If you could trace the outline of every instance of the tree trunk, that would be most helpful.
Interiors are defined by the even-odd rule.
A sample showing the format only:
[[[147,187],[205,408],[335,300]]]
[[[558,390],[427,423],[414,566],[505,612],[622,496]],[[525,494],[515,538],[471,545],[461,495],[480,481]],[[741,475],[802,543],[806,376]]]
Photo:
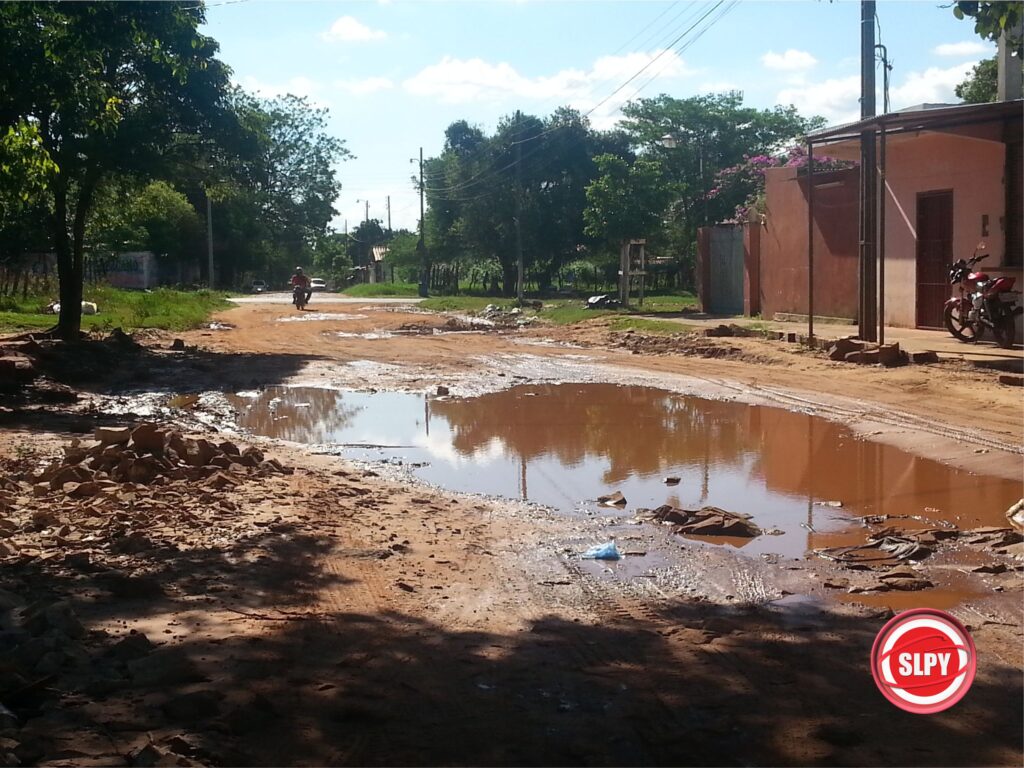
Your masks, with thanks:
[[[72,248],[67,229],[67,191],[65,179],[61,178],[56,181],[54,188],[54,212],[53,216],[54,244],[56,253],[59,288],[58,295],[61,308],[57,326],[57,333],[63,340],[72,340],[78,338],[81,324],[81,309],[80,300],[76,301],[77,293],[75,286],[76,281]]]
[[[61,308],[57,328],[58,336],[67,341],[79,339],[81,329],[81,306],[83,294],[83,255],[85,226],[94,191],[99,180],[99,173],[89,171],[83,180],[75,206],[75,212],[70,239],[67,230],[68,215],[67,182],[62,178],[56,182],[54,192],[55,201],[54,222],[55,247],[57,254],[60,304]]]

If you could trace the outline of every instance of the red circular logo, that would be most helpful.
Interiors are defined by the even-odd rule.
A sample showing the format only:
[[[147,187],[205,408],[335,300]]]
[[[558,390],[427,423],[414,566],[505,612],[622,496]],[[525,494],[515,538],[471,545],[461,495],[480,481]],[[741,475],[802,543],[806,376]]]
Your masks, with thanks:
[[[976,674],[976,653],[973,641],[963,625],[946,612],[930,609],[915,609],[898,614],[881,629],[873,645],[871,658],[873,679],[885,697],[899,708],[917,714],[929,714],[942,711],[956,704],[969,690]]]

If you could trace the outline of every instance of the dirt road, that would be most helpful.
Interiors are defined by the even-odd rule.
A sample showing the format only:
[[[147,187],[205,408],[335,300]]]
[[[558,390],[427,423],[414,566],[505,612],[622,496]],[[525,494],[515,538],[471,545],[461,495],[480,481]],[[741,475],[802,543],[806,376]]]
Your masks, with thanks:
[[[295,473],[255,477],[165,509],[158,523],[139,524],[132,548],[77,536],[70,502],[55,495],[52,508],[65,527],[18,527],[29,512],[14,506],[15,531],[2,594],[13,617],[60,597],[85,628],[67,643],[53,625],[42,634],[64,655],[4,700],[19,719],[2,748],[24,763],[81,764],[704,764],[1018,765],[1022,757],[1021,580],[1014,568],[987,577],[999,589],[954,605],[979,646],[979,677],[966,699],[947,712],[927,717],[904,714],[883,700],[871,678],[867,659],[875,635],[891,612],[886,602],[909,608],[916,592],[878,601],[839,602],[820,586],[841,572],[821,560],[770,562],[704,546],[683,547],[668,532],[644,532],[644,547],[680,550],[673,578],[609,578],[602,567],[572,554],[604,529],[600,518],[573,518],[533,505],[465,496],[410,483],[408,476],[311,453],[307,448],[251,438]],[[196,350],[174,357],[159,334],[118,370],[136,386],[113,397],[109,385],[82,388],[84,401],[55,416],[53,409],[7,412],[4,440],[12,478],[88,425],[156,418],[203,434],[226,423],[216,409],[163,407],[172,392],[232,391],[278,384],[424,390],[446,385],[455,394],[477,394],[520,381],[600,380],[644,383],[746,402],[769,403],[841,420],[860,432],[957,466],[1019,481],[1022,434],[1020,391],[998,386],[992,373],[949,365],[878,369],[830,363],[818,354],[754,339],[683,340],[672,355],[646,354],[634,335],[612,333],[598,320],[581,327],[472,331],[471,321],[367,302],[296,314],[280,306],[245,305],[217,317],[218,328],[185,335]],[[84,563],[160,583],[159,593],[111,592]]]

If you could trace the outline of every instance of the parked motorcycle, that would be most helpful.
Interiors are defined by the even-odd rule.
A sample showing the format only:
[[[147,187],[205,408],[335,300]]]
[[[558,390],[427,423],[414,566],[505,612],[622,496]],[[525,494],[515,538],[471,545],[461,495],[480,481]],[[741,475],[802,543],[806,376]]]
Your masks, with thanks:
[[[293,303],[297,309],[301,311],[304,310],[307,304],[307,299],[308,295],[307,290],[304,286],[298,285],[293,287]]]
[[[958,285],[959,295],[951,298],[945,303],[943,316],[946,329],[958,340],[970,343],[978,340],[986,328],[990,329],[1000,347],[1011,348],[1015,341],[1015,318],[1024,312],[1024,308],[1020,304],[1021,292],[1012,290],[1016,279],[1008,276],[991,279],[987,273],[972,270],[975,264],[987,258],[987,254],[978,255],[985,245],[981,243],[970,260],[960,259],[950,266],[949,275],[951,285]]]

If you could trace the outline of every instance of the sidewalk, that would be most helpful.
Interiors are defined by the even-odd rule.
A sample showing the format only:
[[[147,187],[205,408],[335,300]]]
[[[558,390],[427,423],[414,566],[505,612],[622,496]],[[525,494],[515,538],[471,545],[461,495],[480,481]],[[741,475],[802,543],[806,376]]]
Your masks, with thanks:
[[[910,353],[932,351],[944,359],[958,359],[982,367],[988,367],[1011,372],[1024,372],[1024,345],[1018,343],[1011,349],[1001,349],[988,334],[979,342],[969,344],[958,341],[945,331],[916,329],[897,327],[885,327],[885,343],[899,342],[901,348]],[[702,313],[674,313],[670,315],[658,313],[636,316],[656,320],[664,320],[701,328],[733,324],[761,329],[807,334],[807,323],[762,320],[743,316],[710,315]],[[857,325],[814,322],[814,335],[822,340],[858,335]]]

